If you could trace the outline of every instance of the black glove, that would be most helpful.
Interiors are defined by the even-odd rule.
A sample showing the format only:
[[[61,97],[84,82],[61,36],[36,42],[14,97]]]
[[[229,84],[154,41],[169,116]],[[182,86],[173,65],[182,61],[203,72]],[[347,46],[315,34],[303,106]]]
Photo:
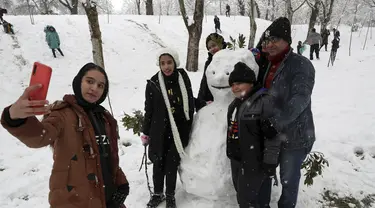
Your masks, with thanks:
[[[276,174],[276,170],[277,164],[272,164],[262,163],[262,167],[264,171],[264,173],[268,176],[274,176]]]
[[[118,208],[122,206],[120,205],[123,205],[129,193],[129,184],[122,184],[124,185],[120,185],[117,190],[112,196],[111,202],[112,200],[112,206]]]
[[[271,139],[275,137],[278,133],[278,132],[271,122],[270,123],[269,119],[266,119],[261,121],[261,129],[263,133],[266,138]]]

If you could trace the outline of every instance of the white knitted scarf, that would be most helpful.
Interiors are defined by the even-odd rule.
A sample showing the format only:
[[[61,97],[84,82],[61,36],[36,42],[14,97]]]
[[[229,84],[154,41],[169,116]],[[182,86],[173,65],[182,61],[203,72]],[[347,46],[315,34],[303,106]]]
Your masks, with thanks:
[[[187,154],[184,151],[179,132],[172,113],[171,106],[169,101],[165,84],[164,78],[161,71],[159,71],[158,76],[162,93],[164,100],[167,109],[171,127],[173,137],[176,148],[181,158]],[[186,86],[182,77],[180,73],[178,71],[178,81],[180,88],[182,96],[183,104],[183,108],[186,119],[186,120],[190,120],[189,113],[188,93],[187,92]]]

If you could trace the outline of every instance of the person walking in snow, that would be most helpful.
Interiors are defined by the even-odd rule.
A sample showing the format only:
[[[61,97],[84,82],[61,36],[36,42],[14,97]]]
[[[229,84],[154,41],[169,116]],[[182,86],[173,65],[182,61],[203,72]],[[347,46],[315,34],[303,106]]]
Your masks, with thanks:
[[[227,44],[224,40],[223,36],[220,35],[216,33],[212,33],[206,37],[206,47],[208,51],[208,57],[205,63],[204,69],[203,76],[201,80],[200,86],[197,99],[196,102],[196,107],[197,111],[198,111],[208,103],[212,102],[214,100],[210,90],[209,89],[207,82],[206,72],[207,68],[212,61],[213,55],[219,51],[223,49],[226,49],[227,45]]]
[[[56,55],[55,50],[57,49],[62,56],[64,56],[64,55],[60,48],[60,41],[59,36],[56,30],[53,26],[47,25],[44,30],[44,31],[46,35],[46,41],[48,45],[52,51],[54,58],[56,58]]]
[[[337,37],[335,37],[332,41],[332,45],[330,57],[330,60],[332,64],[332,66],[334,62],[336,57],[337,51],[339,47],[340,39]]]
[[[272,103],[272,97],[267,92],[267,90],[260,85],[255,85],[256,81],[256,76],[254,72],[250,67],[240,61],[234,67],[234,69],[229,76],[229,84],[236,98],[229,106],[227,118],[228,124],[227,151],[227,156],[231,161],[232,177],[234,186],[237,193],[237,200],[240,208],[256,207],[261,208],[269,208],[269,203],[271,195],[272,181],[267,179],[276,175],[276,168],[278,164],[281,141],[277,135],[278,133],[270,124],[267,119],[271,117],[273,108]],[[256,64],[253,68],[258,68]]]
[[[324,46],[325,46],[325,51],[327,51],[328,42],[328,38],[330,34],[330,31],[328,29],[324,28],[322,33],[321,35],[322,39],[322,43],[319,50]]]
[[[3,14],[6,14],[7,12],[7,10],[0,7],[0,24],[2,24],[4,20],[3,18]]]
[[[305,42],[303,43],[308,43],[310,46],[310,60],[313,60],[313,54],[315,51],[316,57],[319,61],[320,58],[319,57],[320,44],[322,44],[322,38],[320,34],[316,32],[316,29],[314,28],[312,28],[310,33],[309,33],[307,38]]]
[[[226,6],[226,13],[225,11],[226,17],[230,17],[230,7],[228,3]]]
[[[273,22],[265,31],[262,35],[257,45],[267,60],[269,64],[260,68],[258,78],[264,87],[269,89],[269,94],[275,96],[274,103],[275,114],[268,120],[279,134],[284,137],[280,154],[280,175],[282,187],[282,193],[278,202],[278,206],[292,208],[296,207],[300,180],[301,176],[301,166],[307,155],[310,152],[315,141],[315,130],[311,105],[311,95],[314,87],[315,79],[315,69],[311,62],[303,56],[298,55],[293,52],[290,44],[292,43],[291,32],[291,26],[289,20],[284,17],[280,17]]]
[[[54,162],[50,178],[50,185],[49,202],[51,207],[70,207],[125,208],[124,202],[129,192],[129,184],[125,175],[119,166],[118,145],[119,136],[117,122],[109,112],[100,105],[106,98],[109,88],[109,80],[104,69],[92,63],[85,64],[75,77],[72,84],[74,95],[65,95],[62,101],[58,101],[49,106],[45,106],[49,102],[45,100],[38,100],[30,101],[29,98],[32,92],[37,90],[42,86],[36,85],[28,87],[14,104],[4,109],[1,119],[2,126],[15,137],[30,148],[39,148],[51,145],[53,149],[53,156]],[[37,112],[45,114],[43,120],[39,121],[35,116]]]
[[[215,15],[214,19],[215,29],[216,34],[217,33],[219,29],[220,33],[222,33],[222,32],[220,28],[220,20],[217,15]]]
[[[157,56],[157,64],[161,69],[147,82],[145,94],[145,113],[141,138],[144,145],[149,145],[149,158],[153,164],[153,176],[154,192],[146,206],[149,208],[155,208],[166,199],[166,208],[176,208],[175,193],[178,167],[180,163],[181,155],[188,144],[192,123],[194,111],[194,99],[190,79],[184,69],[178,68],[180,64],[179,58],[177,52],[171,49],[166,48],[161,50]],[[164,178],[166,182],[166,190],[164,196]]]

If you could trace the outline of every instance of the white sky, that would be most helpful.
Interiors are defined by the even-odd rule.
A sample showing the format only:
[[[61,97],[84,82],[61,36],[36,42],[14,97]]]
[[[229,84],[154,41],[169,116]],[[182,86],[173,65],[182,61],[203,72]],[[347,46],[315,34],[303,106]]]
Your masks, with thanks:
[[[122,5],[123,1],[124,0],[111,0],[111,1],[113,5],[115,10],[121,10]]]

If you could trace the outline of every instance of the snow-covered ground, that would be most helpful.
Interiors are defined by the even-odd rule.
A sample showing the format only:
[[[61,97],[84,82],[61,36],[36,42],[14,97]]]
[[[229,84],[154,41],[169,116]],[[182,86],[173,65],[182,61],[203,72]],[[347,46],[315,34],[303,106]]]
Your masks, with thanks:
[[[341,44],[334,67],[327,68],[329,52],[321,51],[321,59],[313,61],[316,71],[316,82],[312,99],[317,138],[313,150],[323,152],[331,165],[324,172],[322,177],[317,177],[312,187],[300,186],[300,195],[297,207],[306,208],[323,207],[318,201],[322,199],[321,193],[326,189],[338,192],[340,196],[351,195],[360,199],[369,194],[375,194],[375,130],[375,109],[372,101],[375,95],[375,89],[373,64],[375,60],[375,39],[368,39],[366,49],[362,50],[365,37],[365,29],[359,38],[359,32],[353,34],[352,56],[348,55],[350,27],[340,26],[341,36]],[[71,81],[81,66],[92,60],[91,47],[87,18],[83,16],[35,16],[35,25],[31,25],[28,16],[6,16],[5,19],[14,24],[15,37],[0,32],[0,107],[4,107],[15,101],[28,83],[33,61],[39,61],[53,67],[53,75],[48,98],[51,102],[62,97],[64,93],[72,93]],[[110,79],[110,94],[115,116],[119,120],[125,112],[130,113],[135,109],[143,109],[145,81],[158,71],[155,55],[160,46],[171,46],[179,52],[181,63],[185,64],[188,35],[181,17],[177,16],[161,17],[160,25],[158,16],[112,16],[108,24],[105,16],[101,16],[100,20],[104,46],[105,63]],[[50,148],[30,149],[8,134],[4,129],[0,128],[0,208],[29,207],[48,207],[48,182],[52,161]],[[138,137],[121,127],[121,140],[132,142],[130,147],[121,147],[121,164],[130,182],[131,190],[125,204],[131,208],[144,208],[149,198],[144,171],[138,171],[144,149]],[[232,206],[218,202],[213,203],[186,194],[178,183],[176,198],[178,208],[208,208],[212,207],[227,208]],[[200,48],[200,70],[195,73],[189,73],[195,95],[197,94],[207,52],[205,46],[205,36],[214,31],[213,16],[204,19],[204,25]],[[230,35],[237,37],[239,32],[248,35],[249,29],[248,17],[220,17],[223,34],[228,41]],[[43,27],[48,24],[54,25],[59,33],[62,44],[61,48],[66,56],[54,59],[44,39]],[[306,37],[307,25],[293,25],[293,48],[299,40],[303,41]],[[270,23],[263,20],[257,20],[258,26],[257,39]],[[276,207],[280,187],[275,187],[271,206]],[[355,156],[354,148],[364,148],[364,158]],[[304,55],[308,57],[308,49]]]

